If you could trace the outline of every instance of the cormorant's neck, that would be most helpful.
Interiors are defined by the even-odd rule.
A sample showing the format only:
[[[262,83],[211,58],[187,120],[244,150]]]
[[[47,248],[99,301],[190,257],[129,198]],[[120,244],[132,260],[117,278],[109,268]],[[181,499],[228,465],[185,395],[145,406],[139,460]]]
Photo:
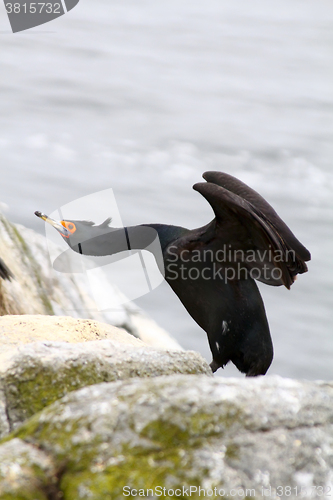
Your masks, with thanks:
[[[191,230],[178,226],[159,224],[144,224],[143,226],[149,227],[153,229],[157,232],[162,250],[163,251],[170,243],[187,234]]]
[[[176,240],[180,237],[189,232],[189,230],[179,227],[160,224],[144,224],[146,225],[131,226],[120,228],[105,227],[101,229],[93,227],[90,228],[90,232],[80,233],[75,233],[69,238],[66,241],[73,250],[84,255],[102,256],[111,255],[124,251],[131,250],[148,250],[154,252],[159,247],[164,250],[168,244]],[[157,242],[158,247],[154,246]]]

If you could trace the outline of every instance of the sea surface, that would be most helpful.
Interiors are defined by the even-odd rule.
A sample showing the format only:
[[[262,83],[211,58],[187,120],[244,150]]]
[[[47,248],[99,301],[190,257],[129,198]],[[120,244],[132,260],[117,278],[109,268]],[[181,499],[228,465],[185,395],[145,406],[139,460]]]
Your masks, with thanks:
[[[45,225],[33,215],[36,209],[48,213],[85,195],[112,188],[123,223],[128,226],[152,221],[195,228],[212,219],[212,210],[206,201],[190,188],[206,170],[221,170],[237,176],[261,193],[272,205],[312,254],[308,273],[299,276],[291,290],[260,285],[275,347],[275,358],[268,373],[307,379],[333,379],[333,88],[333,2],[326,0],[281,0],[276,3],[259,0],[153,1],[81,0],[73,10],[53,22],[25,32],[12,34],[4,7],[0,4],[0,203],[8,218],[43,233]],[[210,355],[205,333],[194,323],[167,284],[163,284],[136,302],[186,348],[200,351],[210,361]],[[236,370],[229,365],[221,375],[236,375]]]

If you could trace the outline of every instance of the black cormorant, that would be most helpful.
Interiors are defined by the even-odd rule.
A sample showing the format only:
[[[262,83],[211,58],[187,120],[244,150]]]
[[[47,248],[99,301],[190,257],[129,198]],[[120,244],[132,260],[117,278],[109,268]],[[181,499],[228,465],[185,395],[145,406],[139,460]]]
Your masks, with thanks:
[[[284,285],[289,289],[298,275],[307,271],[306,261],[311,259],[310,253],[298,240],[269,204],[255,191],[231,175],[219,172],[207,172],[202,176],[207,182],[197,183],[192,187],[205,197],[213,209],[216,218],[201,228],[190,230],[182,227],[159,224],[150,224],[121,228],[110,228],[110,219],[97,226],[88,221],[69,220],[58,222],[38,212],[34,213],[54,226],[73,250],[85,255],[103,256],[110,255],[126,250],[147,249],[157,236],[162,250],[163,262],[157,262],[167,281],[192,317],[207,334],[213,358],[211,365],[213,372],[232,361],[240,371],[249,376],[265,374],[273,358],[273,347],[263,302],[255,280],[274,286]]]

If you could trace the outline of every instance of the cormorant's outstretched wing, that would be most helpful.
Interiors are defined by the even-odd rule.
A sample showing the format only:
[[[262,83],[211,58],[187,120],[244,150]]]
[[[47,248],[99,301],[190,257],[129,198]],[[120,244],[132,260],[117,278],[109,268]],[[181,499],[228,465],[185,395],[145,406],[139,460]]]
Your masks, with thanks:
[[[257,192],[238,179],[228,174],[222,172],[208,171],[203,174],[203,177],[207,182],[215,184],[224,188],[241,197],[259,210],[268,219],[270,223],[280,235],[288,246],[293,250],[294,250],[299,258],[304,261],[308,261],[312,258],[310,252],[302,245],[289,228],[279,216],[270,204]],[[300,273],[307,271],[306,267],[304,271],[299,271]]]
[[[195,184],[193,188],[204,196],[213,208],[216,217],[215,240],[214,246],[217,250],[218,244],[229,245],[230,250],[234,252],[236,259],[245,264],[248,269],[256,269],[257,275],[252,277],[270,285],[279,285],[283,284],[289,289],[294,280],[294,276],[307,270],[306,264],[288,244],[264,213],[244,198],[214,183],[208,182]],[[280,269],[276,279],[274,269]],[[239,258],[239,252],[243,253],[243,257]],[[264,210],[269,213],[265,205]]]
[[[10,280],[14,277],[12,273],[1,258],[0,259],[0,277],[4,279]]]

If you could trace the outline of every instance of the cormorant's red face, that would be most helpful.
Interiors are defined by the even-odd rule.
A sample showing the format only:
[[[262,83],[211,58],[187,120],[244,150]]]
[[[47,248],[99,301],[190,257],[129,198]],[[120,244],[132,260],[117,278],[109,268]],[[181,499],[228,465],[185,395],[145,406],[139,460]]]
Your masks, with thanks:
[[[76,229],[76,228],[75,224],[71,221],[66,221],[62,220],[61,223],[69,232],[70,234],[66,235],[62,233],[59,233],[65,238],[69,238],[70,236],[70,235],[75,233]]]

